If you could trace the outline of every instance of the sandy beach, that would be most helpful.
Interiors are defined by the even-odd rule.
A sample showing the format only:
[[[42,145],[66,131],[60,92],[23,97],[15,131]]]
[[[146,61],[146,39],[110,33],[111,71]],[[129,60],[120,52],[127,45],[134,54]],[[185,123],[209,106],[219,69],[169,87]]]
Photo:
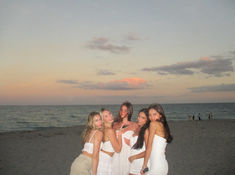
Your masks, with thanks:
[[[174,139],[172,143],[167,146],[167,158],[169,165],[169,175],[213,175],[217,174],[222,175],[230,175],[235,174],[235,120],[204,120],[200,121],[171,121],[169,123]],[[69,174],[71,163],[79,154],[82,148],[80,136],[84,126],[75,126],[77,127],[61,128],[55,128],[32,131],[24,131],[4,133],[0,133],[0,175],[64,175]]]

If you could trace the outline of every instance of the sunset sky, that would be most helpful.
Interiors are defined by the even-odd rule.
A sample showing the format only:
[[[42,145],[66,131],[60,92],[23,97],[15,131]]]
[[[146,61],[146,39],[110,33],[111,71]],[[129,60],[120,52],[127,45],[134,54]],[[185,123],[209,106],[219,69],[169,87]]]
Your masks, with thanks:
[[[181,0],[172,1],[168,0],[34,0],[0,0],[0,105],[50,105],[91,104],[119,104],[125,100],[128,100],[135,104],[159,102],[157,103],[178,103],[235,102],[235,0],[199,0],[195,1]]]

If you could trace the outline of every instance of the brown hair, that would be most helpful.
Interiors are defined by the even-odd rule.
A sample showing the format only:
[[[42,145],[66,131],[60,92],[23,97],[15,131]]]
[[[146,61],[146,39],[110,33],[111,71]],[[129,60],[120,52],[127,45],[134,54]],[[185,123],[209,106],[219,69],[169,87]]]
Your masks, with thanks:
[[[159,104],[153,104],[149,106],[148,111],[151,109],[153,109],[157,111],[161,116],[161,117],[158,121],[162,123],[163,123],[164,127],[165,136],[166,136],[167,143],[170,143],[173,139],[173,138],[170,132],[170,129],[167,122],[164,111],[161,105]]]
[[[121,104],[119,112],[115,120],[115,122],[119,122],[118,123],[122,121],[122,119],[120,115],[120,111],[123,106],[126,106],[127,107],[128,117],[128,121],[131,121],[131,119],[133,112],[133,107],[131,103],[127,101],[126,100],[123,104],[122,102],[122,106]]]

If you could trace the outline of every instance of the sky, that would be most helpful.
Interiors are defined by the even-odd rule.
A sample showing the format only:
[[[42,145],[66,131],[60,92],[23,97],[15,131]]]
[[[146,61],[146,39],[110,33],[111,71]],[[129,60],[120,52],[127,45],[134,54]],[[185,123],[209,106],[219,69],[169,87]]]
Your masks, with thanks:
[[[126,100],[134,104],[165,103],[202,103],[235,102],[235,0],[199,0],[195,1],[181,0],[172,1],[168,0],[45,0],[0,0],[0,105],[65,105],[88,104],[119,104]]]

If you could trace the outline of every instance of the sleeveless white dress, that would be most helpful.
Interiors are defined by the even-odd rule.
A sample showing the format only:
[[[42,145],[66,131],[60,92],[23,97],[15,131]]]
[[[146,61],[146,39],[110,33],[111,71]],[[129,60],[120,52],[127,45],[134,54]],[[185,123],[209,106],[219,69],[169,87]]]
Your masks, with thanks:
[[[99,154],[99,161],[97,171],[97,175],[111,175],[112,173],[112,165],[113,157],[111,157],[111,156],[107,154],[102,151],[100,151]],[[103,150],[109,152],[115,152],[110,141],[107,141],[103,143],[101,150]]]
[[[141,175],[140,173],[144,160],[144,158],[139,158],[141,159],[135,159],[130,165],[130,173],[133,174],[137,175]],[[142,148],[138,149],[136,149],[132,148],[137,141],[138,140],[138,136],[134,136],[130,138],[131,151],[130,156],[136,155],[141,153],[145,151],[145,142]]]
[[[129,141],[132,136],[134,132],[131,130],[129,130],[122,134],[122,148],[120,153],[115,153],[113,157],[113,168],[112,175],[128,175],[129,173],[130,167],[130,163],[128,159],[130,155],[131,147],[125,143],[125,142],[124,138],[128,139]]]
[[[166,159],[165,152],[165,151],[167,144],[166,139],[155,134],[154,138],[153,139],[152,149],[150,157],[150,162],[151,166],[149,172],[145,173],[148,175],[167,175],[168,171],[168,163]]]

